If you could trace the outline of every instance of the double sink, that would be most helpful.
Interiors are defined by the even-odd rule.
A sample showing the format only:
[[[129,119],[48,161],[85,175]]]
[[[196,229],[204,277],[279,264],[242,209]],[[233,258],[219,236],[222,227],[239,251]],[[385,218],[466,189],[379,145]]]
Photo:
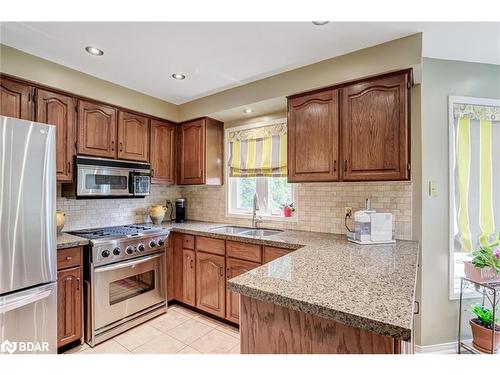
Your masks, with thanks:
[[[249,227],[229,226],[222,226],[211,229],[211,232],[226,234],[243,235],[248,236],[261,237],[265,237],[275,235],[283,232],[282,230],[266,229],[258,229]]]

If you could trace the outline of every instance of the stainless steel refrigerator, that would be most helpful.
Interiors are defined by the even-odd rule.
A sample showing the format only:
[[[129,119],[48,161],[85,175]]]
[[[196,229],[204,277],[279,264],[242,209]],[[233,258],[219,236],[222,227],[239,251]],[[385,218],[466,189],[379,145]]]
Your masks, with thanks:
[[[0,353],[57,353],[57,291],[55,201],[56,197],[55,147],[56,131],[54,126],[0,116]]]

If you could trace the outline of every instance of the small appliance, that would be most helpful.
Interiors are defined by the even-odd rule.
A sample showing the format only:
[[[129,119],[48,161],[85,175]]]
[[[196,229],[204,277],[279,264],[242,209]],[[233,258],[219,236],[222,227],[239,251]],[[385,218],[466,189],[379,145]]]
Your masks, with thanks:
[[[186,199],[184,198],[177,198],[175,203],[176,209],[175,223],[184,223],[186,219]]]
[[[349,232],[347,236],[349,241],[355,243],[364,245],[367,244],[380,244],[395,243],[393,228],[393,217],[392,213],[379,213],[371,208],[370,199],[365,199],[365,209],[354,212],[355,229],[353,232]]]
[[[87,198],[113,198],[122,197],[141,198],[150,195],[150,181],[151,177],[150,164],[146,163],[124,161],[100,158],[77,156],[75,164],[76,166],[76,180],[74,184],[62,184],[62,195],[66,197]]]

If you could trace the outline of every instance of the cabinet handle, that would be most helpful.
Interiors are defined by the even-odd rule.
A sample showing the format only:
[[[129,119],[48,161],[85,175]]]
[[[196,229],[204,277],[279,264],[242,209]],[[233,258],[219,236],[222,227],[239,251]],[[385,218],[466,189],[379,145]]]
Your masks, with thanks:
[[[193,268],[193,259],[191,259],[190,262],[190,268]]]
[[[347,172],[347,162],[349,161],[345,160],[344,163],[344,172]]]
[[[226,268],[226,278],[229,279],[230,279],[230,268]]]
[[[71,163],[72,162],[68,161],[67,166],[67,173],[70,173],[71,171]]]
[[[66,259],[68,261],[69,261],[73,258],[71,256],[67,256]]]
[[[120,142],[119,145],[120,148],[119,149],[120,152],[124,151],[123,150],[122,142]]]
[[[151,177],[154,177],[154,169],[151,169]]]
[[[333,162],[333,171],[336,172],[337,170],[337,164],[336,166],[337,162],[335,159]]]
[[[223,277],[224,273],[224,268],[223,267],[219,267],[220,272],[220,276]]]
[[[77,283],[77,289],[79,292],[80,288],[80,278],[78,278],[76,279]]]
[[[111,149],[113,152],[115,150],[114,143],[114,141],[111,141],[112,148]]]

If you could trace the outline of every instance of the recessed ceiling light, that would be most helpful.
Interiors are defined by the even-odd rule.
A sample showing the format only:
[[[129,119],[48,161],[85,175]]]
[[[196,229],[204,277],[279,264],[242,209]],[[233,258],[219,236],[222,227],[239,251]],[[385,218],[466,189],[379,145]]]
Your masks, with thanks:
[[[95,47],[90,46],[86,46],[85,49],[89,54],[97,56],[101,56],[105,53],[103,51]]]
[[[313,24],[317,26],[321,26],[325,25],[329,23],[329,21],[312,21]]]
[[[253,112],[253,110],[249,108],[246,109],[245,110],[244,108],[243,113],[248,114]]]
[[[172,73],[172,78],[176,79],[177,80],[183,80],[187,77],[183,74],[179,73],[174,73],[173,75]]]

